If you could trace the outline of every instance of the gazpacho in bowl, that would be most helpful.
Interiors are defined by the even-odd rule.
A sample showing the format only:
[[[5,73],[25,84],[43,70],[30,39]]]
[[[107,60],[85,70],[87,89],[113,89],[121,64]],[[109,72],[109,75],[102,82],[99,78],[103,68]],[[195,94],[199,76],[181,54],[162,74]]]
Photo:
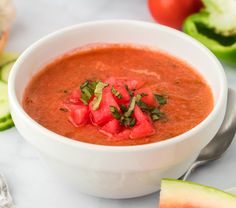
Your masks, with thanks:
[[[23,101],[23,107],[28,114],[41,125],[54,132],[78,141],[104,145],[140,145],[169,139],[187,131],[197,125],[209,114],[213,107],[213,97],[209,86],[200,74],[192,67],[183,61],[163,52],[145,47],[125,44],[97,44],[90,46],[85,46],[66,54],[47,65],[34,76],[26,89]]]
[[[159,190],[161,178],[178,178],[184,173],[197,157],[202,148],[213,138],[222,123],[226,109],[227,93],[227,82],[223,68],[218,60],[208,49],[192,38],[183,33],[170,28],[155,24],[137,21],[116,20],[85,23],[69,27],[48,35],[30,46],[18,59],[14,65],[10,74],[8,91],[12,117],[19,133],[38,150],[48,165],[56,175],[81,191],[91,195],[109,198],[128,198],[142,196]]]

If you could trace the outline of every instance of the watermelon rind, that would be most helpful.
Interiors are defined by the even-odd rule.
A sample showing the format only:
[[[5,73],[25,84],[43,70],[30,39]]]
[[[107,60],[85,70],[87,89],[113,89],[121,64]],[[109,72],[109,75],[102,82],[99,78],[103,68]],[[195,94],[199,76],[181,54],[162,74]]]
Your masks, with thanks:
[[[160,208],[177,208],[175,207],[182,208],[236,208],[236,196],[232,194],[223,191],[212,187],[202,185],[192,182],[185,181],[172,179],[163,179],[161,183],[160,204]]]

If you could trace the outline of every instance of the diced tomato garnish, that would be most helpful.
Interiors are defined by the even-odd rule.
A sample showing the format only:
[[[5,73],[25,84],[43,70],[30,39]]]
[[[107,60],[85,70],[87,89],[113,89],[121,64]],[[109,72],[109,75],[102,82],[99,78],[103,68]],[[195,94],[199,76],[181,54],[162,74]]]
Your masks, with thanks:
[[[114,119],[110,121],[103,126],[100,130],[102,132],[109,135],[114,135],[118,133],[119,133],[119,132],[121,128],[119,121],[115,119]]]
[[[110,106],[114,106],[115,107],[119,110],[120,110],[119,106],[112,95],[111,92],[105,92],[103,89],[103,94],[102,99],[100,105],[100,106],[97,110],[93,110],[92,107],[92,101],[90,102],[89,107],[90,110],[92,123],[96,124],[97,125],[102,125],[108,122],[114,118],[111,112],[110,111]]]
[[[155,98],[151,89],[149,88],[142,88],[138,90],[137,90],[135,94],[139,94],[144,93],[147,95],[145,96],[143,96],[141,100],[145,103],[150,106],[157,106],[157,102]]]
[[[139,138],[147,136],[149,136],[155,133],[155,130],[150,120],[147,115],[143,112],[142,112],[140,108],[136,106],[134,112],[134,116],[136,119],[137,120],[137,124],[131,129],[130,138],[132,139]]]
[[[88,106],[82,105],[77,105],[77,108],[72,110],[70,115],[69,119],[72,123],[73,124],[76,126],[82,125],[88,123],[89,119],[89,110]]]

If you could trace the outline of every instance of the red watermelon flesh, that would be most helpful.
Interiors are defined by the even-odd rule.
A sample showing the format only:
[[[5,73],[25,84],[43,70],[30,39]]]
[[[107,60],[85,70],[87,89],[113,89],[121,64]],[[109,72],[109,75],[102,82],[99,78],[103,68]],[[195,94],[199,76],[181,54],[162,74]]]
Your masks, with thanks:
[[[136,139],[153,135],[155,133],[155,129],[152,121],[149,114],[146,111],[144,112],[139,108],[137,103],[133,104],[135,105],[134,112],[127,117],[126,116],[127,109],[129,109],[134,96],[138,94],[144,93],[147,95],[141,98],[144,103],[151,108],[157,108],[158,104],[154,97],[151,89],[147,88],[141,88],[145,82],[139,80],[133,79],[129,80],[124,78],[116,78],[112,77],[102,81],[109,86],[104,87],[100,93],[101,97],[101,101],[97,109],[93,109],[94,99],[97,95],[95,95],[95,91],[96,90],[92,91],[93,95],[86,100],[85,92],[83,92],[83,97],[80,89],[76,89],[71,93],[69,99],[63,104],[70,112],[69,117],[68,117],[70,121],[73,125],[78,126],[83,125],[89,123],[97,127],[99,131],[109,136],[109,139],[119,140],[128,139]],[[114,107],[118,110],[119,118],[111,111],[111,107]],[[135,123],[132,125],[128,123],[132,117],[134,119]],[[121,98],[118,97],[121,93]]]
[[[110,111],[110,106],[113,106],[119,109],[119,107],[116,101],[110,91],[106,92],[104,90],[102,98],[100,105],[100,106],[97,110],[93,110],[92,107],[92,101],[89,105],[90,112],[91,116],[91,121],[92,119],[93,124],[100,125],[102,125],[112,120],[113,118],[113,116],[111,112]]]
[[[163,179],[161,184],[160,201],[160,208],[236,208],[236,196],[225,192],[218,189],[201,185],[196,183],[178,180],[170,179]]]
[[[140,138],[145,136],[149,136],[155,133],[155,130],[152,124],[147,115],[143,112],[141,110],[138,106],[136,106],[134,112],[134,117],[136,118],[137,122],[137,123],[131,130],[130,137],[131,139]]]
[[[140,94],[143,93],[146,95],[144,96],[143,96],[141,100],[145,103],[150,106],[156,106],[157,104],[157,102],[153,94],[153,91],[149,88],[142,88],[138,90],[137,89],[136,94]]]

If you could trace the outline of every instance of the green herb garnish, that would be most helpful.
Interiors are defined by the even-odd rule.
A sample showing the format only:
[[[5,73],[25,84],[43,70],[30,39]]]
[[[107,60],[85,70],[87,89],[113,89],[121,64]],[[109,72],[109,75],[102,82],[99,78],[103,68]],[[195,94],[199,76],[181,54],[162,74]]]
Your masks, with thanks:
[[[167,103],[167,100],[165,96],[164,95],[154,94],[155,99],[157,100],[160,105],[163,105]]]
[[[150,112],[150,116],[152,120],[152,121],[156,121],[160,119],[166,118],[166,116],[164,112],[162,112],[156,107],[157,108],[152,108],[154,109],[150,110],[149,114]]]
[[[68,109],[64,108],[60,108],[59,110],[63,112],[68,112]]]
[[[113,94],[119,99],[121,99],[123,97],[121,93],[118,91],[117,92],[117,88],[116,90],[114,86],[112,86],[111,90],[112,94]]]
[[[135,96],[134,95],[134,91],[136,90],[130,90],[128,86],[129,85],[125,85],[125,88],[131,97]]]
[[[132,127],[136,124],[136,119],[133,117],[126,117],[122,116],[120,120],[120,124],[123,126],[131,128]]]
[[[141,94],[136,95],[136,102],[139,102],[142,98],[143,97],[149,95],[145,93],[141,93]]]
[[[121,119],[121,115],[118,109],[114,106],[110,106],[109,109],[110,107],[110,111],[115,119],[120,120]]]
[[[124,113],[124,116],[127,117],[131,117],[132,114],[134,110],[136,102],[136,98],[134,97],[132,97],[130,102],[128,110]]]
[[[96,86],[96,87],[94,91],[95,96],[93,100],[92,106],[92,110],[97,110],[99,108],[101,100],[102,100],[102,91],[105,87],[109,86],[109,84],[101,82],[102,81],[99,81]]]
[[[82,93],[80,100],[86,105],[88,105],[89,100],[90,100],[94,93],[95,88],[98,82],[95,81],[93,82],[89,80],[85,81],[81,86],[80,84],[80,88]]]
[[[81,91],[82,90],[87,87],[89,86],[89,80],[87,80],[82,84],[80,86]]]
[[[150,107],[145,103],[143,101],[139,100],[138,102],[137,100],[137,105],[139,106],[141,110],[148,113],[150,111]]]
[[[122,104],[121,104],[120,108],[123,113],[127,111],[127,109],[126,105]]]

